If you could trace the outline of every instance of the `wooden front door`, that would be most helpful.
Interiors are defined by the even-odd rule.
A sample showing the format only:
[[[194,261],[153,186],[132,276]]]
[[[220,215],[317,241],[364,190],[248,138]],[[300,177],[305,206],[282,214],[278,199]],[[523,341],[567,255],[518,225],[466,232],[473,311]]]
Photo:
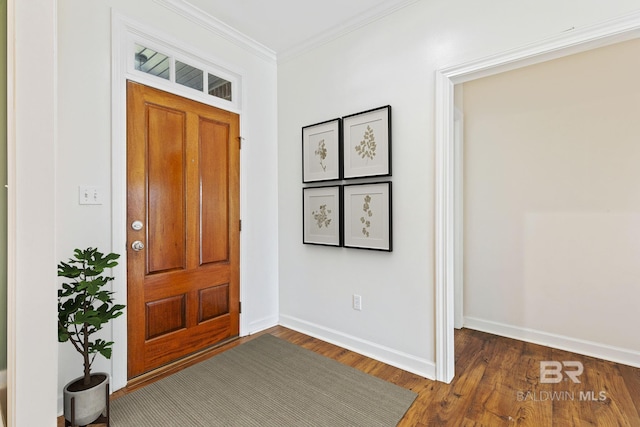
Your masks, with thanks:
[[[239,334],[239,119],[238,115],[132,82],[127,83],[127,141],[128,291],[128,377],[131,378]]]

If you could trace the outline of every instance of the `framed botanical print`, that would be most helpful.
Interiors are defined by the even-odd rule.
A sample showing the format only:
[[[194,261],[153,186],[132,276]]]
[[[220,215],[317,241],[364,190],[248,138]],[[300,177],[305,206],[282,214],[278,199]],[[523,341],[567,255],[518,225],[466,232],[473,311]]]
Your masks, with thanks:
[[[341,246],[342,242],[341,216],[342,212],[341,207],[341,186],[327,186],[325,187],[311,187],[303,188],[303,243],[307,244],[311,244],[335,246]]]
[[[345,185],[343,191],[343,207],[344,247],[370,249],[392,252],[392,189],[391,182],[381,182],[379,183]]]
[[[387,106],[343,117],[343,177],[346,179],[363,177],[384,176],[391,176],[391,106]]]
[[[337,180],[341,178],[341,164],[340,160],[341,142],[341,119],[338,118],[313,125],[306,126],[302,128],[302,143],[303,183],[332,180]]]

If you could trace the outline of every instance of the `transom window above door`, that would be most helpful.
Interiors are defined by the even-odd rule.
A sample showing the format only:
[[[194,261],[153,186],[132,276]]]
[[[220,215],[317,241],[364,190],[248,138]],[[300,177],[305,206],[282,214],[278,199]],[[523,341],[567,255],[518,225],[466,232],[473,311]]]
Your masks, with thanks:
[[[161,79],[184,86],[207,95],[234,103],[234,86],[232,82],[218,75],[220,73],[206,67],[198,65],[187,60],[178,60],[167,52],[163,52],[139,43],[134,43],[134,69]]]

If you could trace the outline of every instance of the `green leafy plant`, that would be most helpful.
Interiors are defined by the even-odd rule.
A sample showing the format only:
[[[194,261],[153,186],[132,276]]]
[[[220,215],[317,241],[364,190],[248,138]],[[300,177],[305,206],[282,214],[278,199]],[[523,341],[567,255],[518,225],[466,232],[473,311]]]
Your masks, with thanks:
[[[100,330],[109,321],[123,314],[122,310],[126,306],[113,303],[113,292],[103,288],[115,278],[101,274],[107,269],[114,267],[119,264],[115,261],[120,255],[113,253],[105,255],[94,248],[88,248],[84,250],[75,249],[73,258],[58,264],[58,276],[71,279],[62,284],[62,288],[58,290],[58,336],[59,342],[70,341],[76,350],[83,356],[84,366],[84,373],[83,384],[89,386],[91,379],[91,366],[98,354],[110,359],[112,352],[112,343],[99,338],[91,340],[91,336]]]
[[[376,154],[376,149],[377,147],[373,130],[368,124],[364,134],[363,139],[359,144],[354,147],[356,152],[364,159],[368,162],[369,159],[373,160]]]

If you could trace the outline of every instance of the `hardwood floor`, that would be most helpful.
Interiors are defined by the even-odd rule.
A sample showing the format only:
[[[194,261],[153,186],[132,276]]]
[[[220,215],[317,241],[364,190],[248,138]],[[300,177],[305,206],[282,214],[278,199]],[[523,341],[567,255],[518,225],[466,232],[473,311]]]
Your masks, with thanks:
[[[415,391],[418,397],[398,425],[407,427],[456,426],[475,427],[522,426],[543,427],[596,426],[600,427],[617,426],[640,427],[640,369],[467,329],[455,331],[456,377],[450,385],[432,381],[294,331],[279,326],[249,337],[242,338],[191,360],[174,371],[252,339],[263,333],[271,334],[385,380]],[[540,384],[540,361],[580,361],[585,369],[579,377],[580,383],[575,383],[568,378],[557,384]],[[165,373],[137,383],[136,389],[169,374]],[[132,391],[126,388],[113,394],[113,399]],[[58,426],[64,426],[63,420],[59,417]]]

